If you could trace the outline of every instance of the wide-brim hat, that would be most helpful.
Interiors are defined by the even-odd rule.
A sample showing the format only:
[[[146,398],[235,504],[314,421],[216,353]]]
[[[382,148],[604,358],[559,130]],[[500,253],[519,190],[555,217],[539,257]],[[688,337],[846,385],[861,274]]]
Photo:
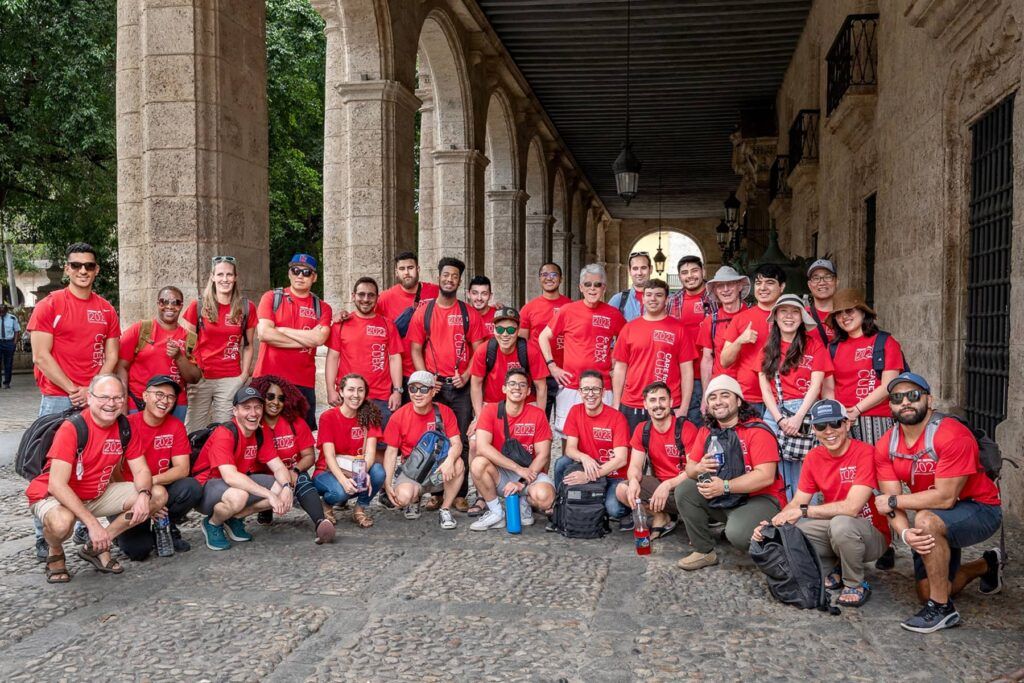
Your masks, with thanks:
[[[745,299],[749,296],[751,289],[751,282],[749,277],[738,272],[733,267],[725,265],[719,268],[713,278],[707,281],[706,285],[714,295],[716,289],[715,285],[739,281],[743,282],[740,298]]]
[[[798,295],[790,294],[781,296],[773,305],[767,321],[770,325],[775,321],[775,313],[778,308],[782,306],[792,306],[798,309],[801,313],[802,321],[806,329],[810,330],[818,326],[817,324],[806,308],[803,301]]]
[[[838,311],[846,310],[855,308],[860,310],[866,314],[877,317],[875,311],[867,305],[865,296],[861,290],[854,288],[841,289],[834,295],[832,303],[832,310],[827,319],[828,324],[833,325],[835,316]]]

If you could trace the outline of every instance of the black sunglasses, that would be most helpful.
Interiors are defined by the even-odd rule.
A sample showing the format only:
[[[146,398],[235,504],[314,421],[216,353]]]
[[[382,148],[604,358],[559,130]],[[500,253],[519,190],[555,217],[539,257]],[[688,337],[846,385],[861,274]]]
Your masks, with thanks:
[[[282,393],[279,394],[271,392],[267,392],[264,398],[266,402],[274,402],[279,401],[284,402],[286,396]]]
[[[98,267],[98,262],[85,262],[69,261],[66,266],[73,271],[78,271],[83,269],[88,272],[94,272]]]
[[[836,420],[823,423],[817,423],[812,425],[815,431],[824,431],[828,429],[838,430],[843,424],[845,420]]]
[[[310,268],[305,268],[294,266],[289,269],[289,270],[292,275],[304,277],[310,277],[315,271]]]
[[[180,299],[170,299],[158,298],[158,306],[169,307],[180,307],[183,305],[183,301]]]
[[[411,385],[407,388],[410,394],[425,394],[429,393],[432,389],[432,387],[417,384],[415,385]]]
[[[929,393],[919,389],[902,392],[893,392],[889,394],[889,403],[896,405],[901,404],[905,398],[909,400],[910,403],[915,403],[919,401],[923,395]]]

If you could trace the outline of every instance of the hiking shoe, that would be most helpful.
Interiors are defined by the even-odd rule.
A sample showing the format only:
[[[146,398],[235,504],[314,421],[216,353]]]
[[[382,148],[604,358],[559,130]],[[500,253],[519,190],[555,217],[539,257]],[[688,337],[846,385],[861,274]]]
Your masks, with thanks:
[[[420,518],[421,515],[419,502],[415,502],[405,507],[403,512],[406,519],[413,520]]]
[[[43,536],[37,536],[35,542],[35,552],[37,560],[44,561],[48,558],[48,552],[49,548],[48,543]]]
[[[77,522],[74,528],[74,531],[72,537],[72,542],[76,545],[87,545],[90,541],[89,532],[85,525]]]
[[[907,630],[919,633],[931,633],[935,631],[956,626],[960,624],[960,617],[951,600],[945,605],[940,605],[929,599],[924,607],[914,616],[902,622],[901,627]]]
[[[628,515],[623,517],[618,520],[619,530],[623,532],[633,532],[635,524],[632,515]]]
[[[329,520],[325,518],[319,522],[316,528],[316,544],[332,543],[335,537],[336,531],[335,525]]]
[[[439,511],[439,521],[442,529],[450,530],[456,528],[457,524],[451,513],[450,509],[446,508],[441,508]]]
[[[718,564],[717,553],[713,550],[708,553],[702,553],[695,551],[678,561],[677,566],[683,570],[691,571]]]
[[[485,513],[470,525],[470,529],[474,531],[483,531],[492,528],[505,526],[505,517],[503,513],[488,509]]]
[[[532,507],[526,498],[521,498],[520,505],[521,526],[525,527],[532,526],[535,522]]]
[[[176,525],[172,523],[170,526],[170,531],[173,545],[175,552],[187,552],[191,550],[191,544],[182,538],[180,531]]]
[[[994,548],[983,553],[983,557],[988,565],[988,570],[980,577],[979,588],[979,592],[985,595],[993,595],[1000,592],[1003,584],[1002,577],[1002,554],[1000,548]]]
[[[252,535],[246,530],[244,520],[240,518],[229,518],[225,523],[225,532],[232,541],[241,542],[248,542],[253,539]]]
[[[257,515],[257,523],[262,526],[268,526],[272,524],[273,520],[273,512],[270,510],[266,510],[264,511],[260,511]]]
[[[876,561],[875,566],[876,569],[885,571],[893,569],[895,564],[895,549],[893,545],[890,545],[880,558]]]
[[[218,551],[230,549],[231,545],[225,534],[224,525],[215,525],[211,523],[209,517],[203,517],[201,527],[205,537],[207,547],[213,550]]]

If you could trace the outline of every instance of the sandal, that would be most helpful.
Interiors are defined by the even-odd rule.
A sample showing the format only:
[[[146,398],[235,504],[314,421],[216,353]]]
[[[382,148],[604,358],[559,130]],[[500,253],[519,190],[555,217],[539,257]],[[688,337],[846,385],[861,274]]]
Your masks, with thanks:
[[[104,563],[99,556],[99,553],[94,553],[91,549],[92,547],[90,543],[88,546],[80,548],[77,552],[77,556],[83,560],[93,565],[96,570],[102,573],[119,574],[124,572],[123,566],[116,560],[111,557]]]
[[[672,533],[677,526],[677,521],[670,519],[668,523],[663,526],[657,526],[651,527],[651,531],[650,540],[654,541],[664,537]]]
[[[468,517],[478,517],[482,515],[486,512],[487,508],[486,502],[483,500],[482,496],[478,496],[474,502],[473,505],[468,508],[467,513]]]
[[[59,583],[67,583],[71,580],[71,576],[66,566],[66,557],[64,553],[57,555],[47,556],[46,561],[45,574],[47,582],[52,584]],[[61,568],[52,568],[51,564],[59,563],[65,565]]]
[[[841,568],[840,566],[835,566],[829,574],[825,578],[824,583],[824,587],[826,590],[833,591],[837,590],[843,587]]]
[[[373,526],[374,522],[372,518],[368,515],[362,507],[356,506],[352,515],[352,521],[361,528],[368,528]]]
[[[322,500],[323,511],[325,519],[329,520],[332,524],[336,525],[336,519],[334,511],[332,506],[323,501]]]
[[[438,510],[441,506],[441,498],[438,496],[430,496],[427,501],[421,508],[425,511],[433,511]]]
[[[855,587],[844,587],[837,601],[839,605],[846,607],[859,607],[865,604],[871,596],[871,590],[868,583],[864,582],[860,585]],[[853,600],[844,600],[844,598],[853,596]]]

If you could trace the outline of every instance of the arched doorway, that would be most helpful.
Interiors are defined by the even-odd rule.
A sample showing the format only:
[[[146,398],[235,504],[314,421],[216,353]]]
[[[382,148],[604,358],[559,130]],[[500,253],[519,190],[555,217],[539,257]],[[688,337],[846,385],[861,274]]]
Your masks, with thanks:
[[[662,251],[667,256],[665,271],[662,275],[655,274],[656,277],[666,280],[673,290],[680,288],[676,265],[681,258],[688,255],[695,255],[704,260],[704,256],[697,242],[691,237],[681,232],[670,229],[660,230]],[[647,252],[653,259],[657,251],[659,232],[655,231],[644,235],[634,242],[628,253]]]

